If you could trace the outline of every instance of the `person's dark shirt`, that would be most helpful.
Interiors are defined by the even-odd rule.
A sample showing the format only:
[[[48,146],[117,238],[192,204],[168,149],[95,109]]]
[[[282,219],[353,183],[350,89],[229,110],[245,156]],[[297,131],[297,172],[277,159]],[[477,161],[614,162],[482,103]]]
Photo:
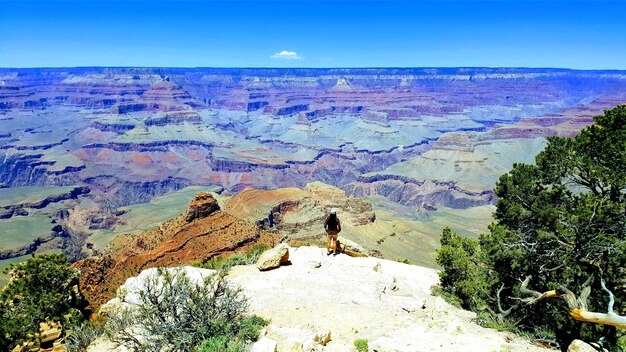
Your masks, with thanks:
[[[341,226],[340,221],[336,215],[331,215],[326,218],[324,225],[325,229],[328,230],[337,231],[341,231]]]

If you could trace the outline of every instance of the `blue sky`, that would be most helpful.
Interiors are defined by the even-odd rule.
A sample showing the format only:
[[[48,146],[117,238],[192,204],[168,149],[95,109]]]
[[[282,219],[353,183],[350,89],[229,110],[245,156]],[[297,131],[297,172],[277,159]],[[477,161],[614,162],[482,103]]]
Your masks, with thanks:
[[[253,1],[249,2],[235,1],[82,1],[0,1],[0,67],[133,66],[184,67],[514,67],[558,67],[584,69],[626,69],[626,2],[620,1],[401,1]]]

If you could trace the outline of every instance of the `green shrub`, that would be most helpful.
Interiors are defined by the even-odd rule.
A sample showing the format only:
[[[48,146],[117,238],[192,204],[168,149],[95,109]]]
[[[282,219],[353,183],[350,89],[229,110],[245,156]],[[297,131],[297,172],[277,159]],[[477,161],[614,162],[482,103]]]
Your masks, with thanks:
[[[368,340],[364,339],[356,339],[358,340],[354,340],[354,345],[357,351],[360,352],[367,352],[369,348],[368,345]]]
[[[431,288],[431,294],[434,296],[439,296],[441,297],[447,302],[460,309],[463,303],[460,298],[449,292],[444,291],[441,287],[440,285],[433,285]]]
[[[193,266],[213,270],[220,270],[224,269],[227,270],[236,265],[243,265],[254,264],[262,253],[271,248],[265,244],[257,244],[243,254],[233,254],[227,257],[218,256],[207,260],[203,262],[196,261],[192,263]]]
[[[217,270],[221,270],[222,268],[223,263],[225,259],[221,256],[217,256],[209,259],[203,262],[196,261],[191,263],[193,266],[206,269]]]
[[[105,331],[108,337],[114,342],[135,351],[156,350],[190,351],[197,347],[199,351],[241,351],[240,347],[257,339],[261,327],[267,322],[259,317],[248,317],[244,315],[248,307],[247,299],[243,296],[240,289],[229,287],[226,281],[226,271],[222,270],[206,278],[202,282],[194,283],[186,276],[184,271],[179,269],[160,270],[156,274],[146,279],[138,293],[138,303],[131,306],[120,306],[109,313]]]
[[[246,258],[246,263],[249,264],[254,264],[262,253],[270,249],[271,247],[265,244],[257,244],[253,246],[253,248],[246,252],[245,256]]]
[[[195,348],[195,352],[246,352],[246,347],[242,342],[238,340],[234,340],[229,336],[218,336],[216,337],[212,337],[208,339],[203,341],[199,346]]]
[[[478,312],[475,321],[478,324],[483,327],[497,330],[498,331],[506,331],[517,332],[518,328],[514,323],[509,321],[505,319],[498,319],[493,315],[487,312]]]
[[[260,330],[269,323],[268,321],[258,316],[254,315],[249,317],[244,318],[241,322],[237,336],[239,340],[244,341],[255,341],[259,338]]]
[[[222,265],[222,269],[229,269],[234,266],[239,265],[243,265],[247,264],[245,256],[240,254],[236,254],[229,257],[223,261]]]
[[[614,293],[614,311],[622,313],[626,310],[626,296],[622,290],[626,264],[626,111],[626,105],[620,105],[594,118],[594,124],[584,129],[574,137],[548,137],[546,148],[535,157],[535,164],[514,164],[512,169],[499,178],[494,191],[498,198],[493,222],[489,227],[489,233],[480,235],[479,242],[462,238],[445,228],[441,240],[441,249],[437,251],[437,262],[443,269],[440,275],[442,290],[459,298],[463,307],[482,312],[478,320],[483,325],[510,330],[514,328],[531,336],[560,347],[567,347],[573,339],[593,341],[610,350],[619,350],[621,332],[613,326],[575,321],[568,313],[571,308],[561,299],[551,299],[530,305],[520,304],[520,299],[527,295],[522,288],[522,282],[526,282],[528,289],[541,292],[567,287],[577,295],[579,306],[595,312],[606,312],[608,299],[600,284],[602,278]]]
[[[87,321],[75,327],[71,330],[69,336],[65,339],[68,352],[81,352],[86,350],[89,345],[104,333],[104,321]]]
[[[15,346],[33,337],[39,328],[39,323],[47,320],[60,322],[65,329],[70,329],[85,319],[83,309],[87,305],[78,290],[78,282],[79,274],[77,270],[70,268],[69,264],[63,254],[51,254],[49,255],[34,256],[26,262],[10,266],[7,271],[11,273],[12,279],[0,293],[0,350],[11,350]]]

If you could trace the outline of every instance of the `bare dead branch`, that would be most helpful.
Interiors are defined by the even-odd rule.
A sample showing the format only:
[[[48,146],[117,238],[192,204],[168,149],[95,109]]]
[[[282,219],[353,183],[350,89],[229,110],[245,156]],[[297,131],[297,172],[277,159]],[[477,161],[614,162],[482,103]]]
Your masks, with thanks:
[[[500,313],[498,315],[501,317],[505,317],[509,315],[513,310],[517,309],[518,305],[514,305],[509,308],[510,309],[504,310],[503,309],[501,305],[501,292],[504,288],[504,284],[502,284],[498,290],[496,296],[498,309]]]
[[[608,313],[609,314],[615,314],[614,311],[614,296],[612,292],[606,287],[604,279],[601,279],[601,288],[609,294]]]
[[[589,312],[587,306],[587,301],[591,291],[591,284],[593,280],[593,275],[583,284],[579,298],[570,290],[566,287],[562,286],[557,290],[552,290],[541,293],[527,288],[532,276],[527,276],[520,287],[520,292],[528,296],[526,297],[510,297],[524,303],[525,306],[533,305],[546,299],[558,297],[564,300],[567,304],[570,310],[569,315],[576,320],[585,322],[615,326],[622,329],[626,329],[626,316],[620,316],[614,312],[614,295],[606,286],[604,279],[601,279],[601,288],[609,294],[608,313]],[[505,316],[510,314],[512,310],[516,309],[519,305],[515,305],[506,311],[502,311],[500,300],[500,294],[504,287],[502,285],[498,291],[498,307],[501,313]]]

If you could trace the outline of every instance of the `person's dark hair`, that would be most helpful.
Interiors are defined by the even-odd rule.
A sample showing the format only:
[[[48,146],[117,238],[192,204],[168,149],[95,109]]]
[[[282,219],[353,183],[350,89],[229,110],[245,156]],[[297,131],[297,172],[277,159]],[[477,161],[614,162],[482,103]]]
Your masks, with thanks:
[[[327,221],[328,224],[334,226],[338,225],[337,224],[337,218],[336,214],[329,214]]]

